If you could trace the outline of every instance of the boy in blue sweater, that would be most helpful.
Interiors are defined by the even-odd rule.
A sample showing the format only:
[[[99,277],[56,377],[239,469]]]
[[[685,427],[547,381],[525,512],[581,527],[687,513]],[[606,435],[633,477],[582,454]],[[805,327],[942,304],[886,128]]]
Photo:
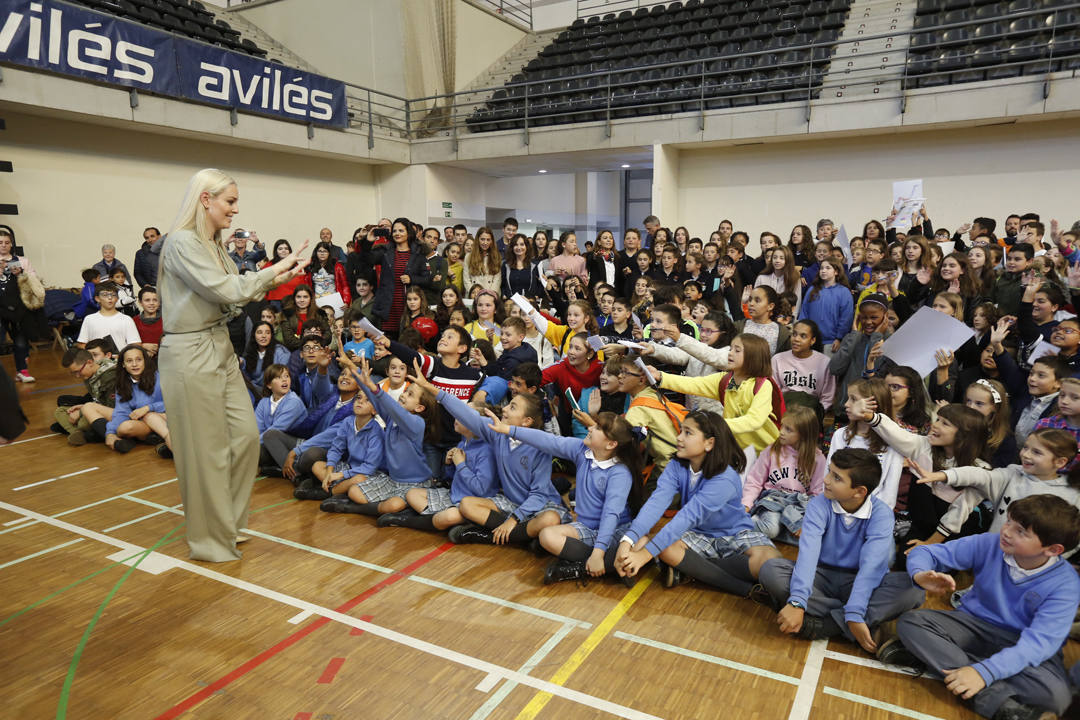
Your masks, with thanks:
[[[1080,601],[1080,577],[1061,555],[1080,541],[1080,511],[1054,495],[1036,495],[1011,503],[1002,531],[966,537],[943,544],[918,546],[908,555],[907,570],[913,581],[930,592],[947,594],[956,589],[950,570],[972,570],[976,580],[956,611],[918,610],[906,613],[897,622],[898,639],[882,645],[881,659],[889,662],[918,661],[943,678],[947,687],[980,715],[995,720],[1048,720],[1064,712],[1072,700],[1061,653]]]
[[[881,466],[876,456],[866,449],[849,449],[838,450],[832,457],[824,482],[824,493],[813,498],[807,506],[799,539],[799,554],[796,562],[780,558],[767,561],[760,571],[760,581],[776,606],[781,606],[777,618],[780,630],[809,640],[845,636],[873,654],[877,648],[872,632],[878,625],[922,604],[925,593],[913,585],[903,572],[888,572],[889,562],[894,552],[894,515],[888,505],[871,495],[880,482]]]

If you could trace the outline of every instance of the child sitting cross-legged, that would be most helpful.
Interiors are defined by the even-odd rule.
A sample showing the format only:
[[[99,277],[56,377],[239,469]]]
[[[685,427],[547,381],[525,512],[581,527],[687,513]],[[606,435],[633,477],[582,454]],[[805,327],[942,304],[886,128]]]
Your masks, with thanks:
[[[966,537],[942,544],[918,546],[908,555],[907,568],[913,581],[931,593],[951,594],[957,586],[949,572],[962,570],[974,572],[974,583],[956,611],[916,610],[901,615],[896,626],[897,638],[883,641],[878,659],[895,664],[923,666],[945,681],[946,687],[979,715],[996,720],[1043,720],[1064,714],[1072,699],[1061,654],[1080,601],[1080,578],[1062,554],[1076,547],[1080,533],[1080,511],[1057,496],[1037,495],[1012,502],[1000,531]]]
[[[742,494],[742,504],[753,517],[756,528],[770,538],[797,543],[807,503],[822,492],[827,463],[817,443],[820,432],[820,424],[815,410],[802,406],[793,406],[788,409],[781,422],[779,437],[768,450],[762,452],[746,473]]]
[[[766,562],[761,569],[760,582],[779,611],[777,619],[780,630],[810,640],[843,636],[872,653],[878,648],[872,632],[880,624],[922,604],[924,595],[902,572],[890,573],[888,569],[893,553],[894,516],[890,507],[871,494],[881,478],[881,464],[870,450],[849,448],[838,451],[832,456],[824,483],[824,492],[808,503],[799,540],[799,554],[796,562],[779,558]]]
[[[780,555],[769,539],[756,529],[741,503],[742,488],[739,473],[745,469],[745,456],[723,417],[708,411],[695,411],[686,416],[678,436],[676,456],[665,468],[658,480],[656,488],[620,540],[615,563],[618,575],[632,578],[654,557],[661,561],[661,582],[668,588],[695,579],[732,594],[748,597],[762,564]],[[678,494],[681,506],[675,516],[652,538],[648,535]]]
[[[346,495],[351,487],[363,482],[378,471],[384,464],[385,423],[376,413],[374,405],[366,395],[362,393],[355,397],[352,404],[353,416],[342,421],[334,427],[335,434],[324,461],[316,461],[310,471],[320,483],[324,492],[339,496]]]
[[[623,418],[609,412],[602,412],[595,420],[578,410],[575,415],[589,427],[585,439],[561,437],[539,430],[512,426],[500,421],[491,413],[493,430],[514,439],[576,463],[576,521],[543,528],[538,536],[541,546],[558,558],[545,572],[544,584],[570,580],[583,580],[590,576],[599,577],[614,569],[616,541],[629,525],[628,497],[635,491],[640,495],[641,483],[634,480],[641,475],[638,441],[629,423]]]
[[[409,490],[406,495],[406,500],[410,507],[403,511],[381,515],[377,522],[378,527],[403,527],[425,530],[445,530],[466,522],[458,507],[465,497],[489,497],[495,495],[499,488],[498,477],[491,445],[483,438],[477,436],[459,421],[455,420],[454,429],[463,439],[446,453],[444,463],[453,467],[450,487],[416,488]]]
[[[156,450],[160,457],[172,458],[171,446],[159,376],[153,359],[140,345],[127,345],[120,354],[116,376],[116,404],[106,425],[105,444],[115,451],[125,453],[133,448],[136,440],[145,440],[153,433],[159,437]]]

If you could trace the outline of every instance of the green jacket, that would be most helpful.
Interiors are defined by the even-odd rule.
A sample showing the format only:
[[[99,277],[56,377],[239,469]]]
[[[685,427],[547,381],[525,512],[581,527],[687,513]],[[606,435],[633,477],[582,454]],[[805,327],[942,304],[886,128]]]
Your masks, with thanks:
[[[94,402],[109,407],[114,407],[116,386],[116,363],[111,360],[104,360],[99,366],[98,370],[89,378],[85,380],[85,385]]]

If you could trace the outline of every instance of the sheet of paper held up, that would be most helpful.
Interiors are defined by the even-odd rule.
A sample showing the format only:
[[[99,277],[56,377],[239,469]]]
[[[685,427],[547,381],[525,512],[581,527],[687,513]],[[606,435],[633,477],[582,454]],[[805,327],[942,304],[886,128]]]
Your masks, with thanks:
[[[893,202],[892,209],[894,216],[886,229],[896,229],[906,231],[910,229],[912,216],[921,210],[925,202],[925,197],[923,193],[923,179],[895,181],[893,185]]]
[[[379,338],[384,335],[383,331],[372,324],[367,318],[363,318],[360,322],[362,328],[367,335],[373,338]]]
[[[529,300],[519,293],[516,293],[511,296],[511,300],[526,314],[530,314],[536,310]]]
[[[974,330],[958,320],[928,307],[922,307],[907,320],[883,345],[883,354],[899,365],[912,367],[924,378],[936,369],[935,352],[940,349],[946,349],[954,352],[969,339],[974,337]]]
[[[852,261],[852,256],[850,248],[850,241],[845,226],[842,224],[834,241],[834,245],[842,250],[844,258],[844,262],[848,265],[851,265]]]

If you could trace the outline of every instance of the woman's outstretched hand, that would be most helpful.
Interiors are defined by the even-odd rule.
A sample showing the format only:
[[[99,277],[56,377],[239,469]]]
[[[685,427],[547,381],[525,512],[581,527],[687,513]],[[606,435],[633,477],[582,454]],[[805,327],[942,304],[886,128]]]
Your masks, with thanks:
[[[275,272],[274,285],[276,287],[288,282],[304,271],[310,261],[310,258],[301,258],[300,255],[309,245],[309,240],[305,239],[298,249],[293,251],[272,266]]]

